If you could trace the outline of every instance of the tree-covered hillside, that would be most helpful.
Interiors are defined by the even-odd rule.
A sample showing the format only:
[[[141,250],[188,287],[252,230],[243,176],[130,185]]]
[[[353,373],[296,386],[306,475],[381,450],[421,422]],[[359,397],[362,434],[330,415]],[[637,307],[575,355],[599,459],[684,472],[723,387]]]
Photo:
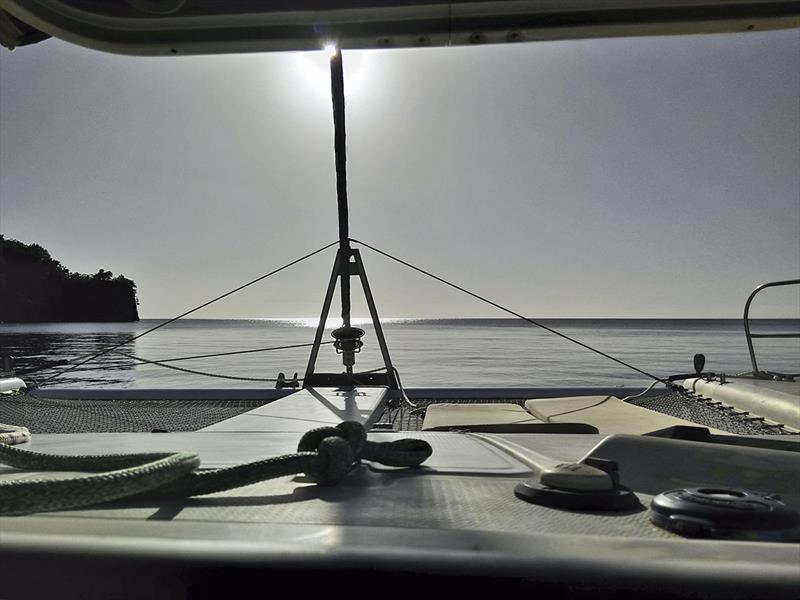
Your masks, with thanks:
[[[26,244],[0,235],[0,322],[91,322],[138,321],[138,317],[135,282],[121,275],[114,277],[112,272],[100,269],[94,276],[71,272],[58,261],[52,258],[47,250],[37,244]]]

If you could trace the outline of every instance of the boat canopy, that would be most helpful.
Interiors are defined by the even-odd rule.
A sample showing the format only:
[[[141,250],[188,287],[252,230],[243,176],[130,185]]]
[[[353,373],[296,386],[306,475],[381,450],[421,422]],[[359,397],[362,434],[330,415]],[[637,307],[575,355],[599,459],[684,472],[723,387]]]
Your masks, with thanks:
[[[317,50],[332,42],[344,49],[440,46],[588,38],[756,31],[800,27],[800,1],[748,0],[462,0],[454,2],[436,0],[276,0],[268,2],[248,0],[21,0],[0,0],[0,43],[9,48],[37,42],[52,36],[83,46],[109,52],[137,55],[210,54],[215,53]]]

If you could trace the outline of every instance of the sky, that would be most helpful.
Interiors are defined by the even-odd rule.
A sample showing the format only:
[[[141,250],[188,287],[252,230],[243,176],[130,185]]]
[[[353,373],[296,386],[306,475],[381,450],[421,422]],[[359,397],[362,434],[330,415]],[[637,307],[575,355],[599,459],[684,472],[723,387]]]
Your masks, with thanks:
[[[586,40],[490,46],[344,52],[351,235],[534,318],[739,317],[747,294],[760,282],[800,277],[800,30],[703,36]],[[337,239],[332,117],[327,59],[323,52],[151,58],[110,55],[52,40],[0,54],[0,231],[7,237],[44,246],[70,270],[91,273],[103,268],[136,281],[142,318],[170,317]],[[318,315],[335,253],[330,250],[194,315],[207,318],[310,317]],[[503,313],[426,279],[363,248],[366,269],[382,317],[504,317]],[[799,292],[784,290],[764,293],[753,311],[754,316],[799,316]],[[367,315],[358,286],[354,286],[354,316]]]

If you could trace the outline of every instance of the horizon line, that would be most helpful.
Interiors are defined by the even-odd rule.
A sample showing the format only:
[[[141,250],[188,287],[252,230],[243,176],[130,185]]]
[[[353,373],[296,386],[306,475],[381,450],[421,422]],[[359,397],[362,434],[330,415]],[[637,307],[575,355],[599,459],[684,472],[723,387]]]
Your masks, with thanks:
[[[582,317],[526,317],[535,320],[539,321],[554,320],[743,320],[743,316],[716,316],[712,317],[702,316],[673,316],[665,317],[661,316],[611,317],[598,317],[584,316]],[[179,320],[238,320],[261,321],[274,321],[293,322],[297,321],[319,323],[319,317],[256,317],[236,316],[234,317],[187,317]],[[523,320],[513,316],[501,317],[484,317],[439,316],[435,317],[381,317],[380,322],[393,321],[430,321],[453,320]],[[800,320],[800,315],[796,316],[768,316],[750,317],[751,321],[756,320],[771,319]],[[352,322],[371,323],[371,317],[351,317]],[[157,317],[145,316],[139,320],[168,320],[174,317]],[[325,322],[339,322],[339,318],[328,318]]]

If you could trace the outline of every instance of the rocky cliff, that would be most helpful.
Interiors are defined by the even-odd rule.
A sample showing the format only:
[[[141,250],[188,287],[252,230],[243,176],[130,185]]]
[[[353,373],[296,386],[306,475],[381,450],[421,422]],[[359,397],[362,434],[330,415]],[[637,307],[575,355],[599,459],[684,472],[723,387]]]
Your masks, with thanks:
[[[50,256],[49,252],[38,244],[28,244],[0,236],[0,322],[92,322],[137,321],[138,317],[135,282],[121,275],[114,277],[112,272],[101,269],[94,276],[71,272]]]

